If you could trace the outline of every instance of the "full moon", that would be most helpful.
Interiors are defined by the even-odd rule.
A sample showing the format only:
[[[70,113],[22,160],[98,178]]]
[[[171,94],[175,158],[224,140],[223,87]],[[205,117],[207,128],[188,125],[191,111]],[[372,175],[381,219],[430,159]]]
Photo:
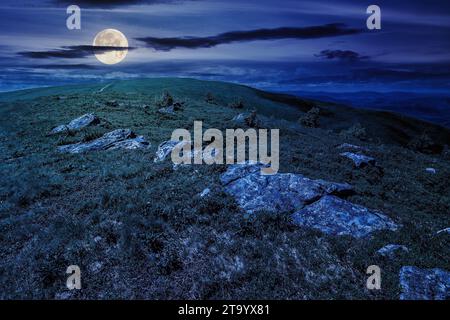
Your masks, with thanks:
[[[119,31],[115,29],[106,29],[99,32],[94,39],[93,46],[103,46],[124,47],[128,47],[128,43],[127,39],[124,34]],[[125,50],[114,50],[103,52],[95,53],[96,58],[101,62],[108,65],[120,63],[124,59],[127,54],[128,50],[124,49]]]

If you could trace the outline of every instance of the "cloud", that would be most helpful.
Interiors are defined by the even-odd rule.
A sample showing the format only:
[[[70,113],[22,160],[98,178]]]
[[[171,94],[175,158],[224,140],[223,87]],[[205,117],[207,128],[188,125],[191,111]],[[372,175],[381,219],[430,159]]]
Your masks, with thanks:
[[[319,26],[301,27],[285,27],[273,29],[260,29],[245,31],[233,31],[207,37],[173,37],[165,38],[149,37],[137,38],[135,39],[146,43],[147,46],[160,51],[169,51],[175,48],[188,48],[192,49],[199,48],[210,48],[222,44],[226,44],[234,42],[243,42],[261,40],[292,39],[310,39],[328,37],[333,37],[360,33],[361,29],[348,28],[343,24],[334,23]]]
[[[77,46],[65,46],[59,49],[46,51],[27,51],[17,52],[19,55],[30,58],[37,59],[60,58],[66,58],[70,59],[77,58],[83,58],[91,55],[97,53],[102,53],[111,51],[126,50],[132,50],[136,48],[130,47],[99,46],[85,45],[79,45]]]
[[[108,8],[122,6],[142,4],[150,4],[171,3],[176,0],[78,0],[74,2],[76,4],[82,7],[84,6],[102,8]],[[74,4],[73,0],[53,0],[52,2],[57,4],[68,5]]]
[[[363,60],[370,58],[367,56],[363,56],[356,52],[349,50],[324,50],[319,53],[320,54],[315,54],[316,57],[324,58],[330,60],[337,59],[335,60],[347,61],[351,61],[351,62]]]
[[[40,69],[47,69],[45,70],[52,69],[59,69],[63,70],[66,69],[70,70],[75,69],[96,69],[96,67],[92,65],[84,64],[46,64],[44,65],[34,65],[30,66],[31,68]]]

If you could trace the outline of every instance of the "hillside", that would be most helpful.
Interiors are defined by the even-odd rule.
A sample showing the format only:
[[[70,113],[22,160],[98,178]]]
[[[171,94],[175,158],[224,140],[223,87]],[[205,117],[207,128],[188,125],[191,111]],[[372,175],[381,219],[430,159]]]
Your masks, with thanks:
[[[0,94],[0,235],[0,298],[110,299],[114,298],[189,299],[398,299],[402,291],[398,274],[404,266],[450,270],[448,233],[436,233],[450,226],[450,142],[450,129],[389,112],[356,109],[342,105],[265,92],[235,84],[187,79],[161,78],[25,90]],[[174,168],[169,159],[153,162],[160,143],[170,140],[171,132],[178,127],[192,130],[194,121],[203,120],[203,127],[223,130],[240,126],[232,119],[239,114],[254,111],[263,127],[280,128],[280,173],[298,174],[315,181],[322,180],[351,185],[353,191],[341,197],[350,203],[384,213],[399,228],[376,230],[367,237],[329,234],[313,227],[296,225],[290,210],[245,212],[237,196],[227,191],[222,178],[231,170],[225,165],[199,165]],[[146,143],[143,148],[106,150],[73,154],[60,151],[74,143],[91,143],[116,129],[129,129]],[[99,122],[81,129],[48,134],[56,127],[91,112]],[[343,143],[358,146],[360,151],[375,160],[358,167],[341,155]],[[366,267],[376,264],[383,270],[382,290],[366,290]],[[66,289],[66,267],[78,264],[82,271],[83,289],[70,291]],[[393,257],[382,256],[377,251],[388,244],[402,244],[409,249]],[[310,127],[297,121],[305,118],[317,127]],[[307,112],[318,107],[318,116]],[[168,104],[166,92],[175,100]]]

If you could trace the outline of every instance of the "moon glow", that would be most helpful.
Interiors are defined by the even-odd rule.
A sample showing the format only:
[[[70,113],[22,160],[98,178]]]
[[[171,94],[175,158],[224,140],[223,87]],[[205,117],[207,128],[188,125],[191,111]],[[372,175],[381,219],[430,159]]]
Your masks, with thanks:
[[[128,47],[128,43],[127,39],[124,34],[119,31],[115,29],[106,29],[99,32],[94,39],[93,46],[101,46],[124,47]],[[96,58],[101,62],[109,65],[116,64],[120,62],[124,59],[127,54],[128,50],[127,49],[123,50],[114,50],[102,52],[95,53]]]

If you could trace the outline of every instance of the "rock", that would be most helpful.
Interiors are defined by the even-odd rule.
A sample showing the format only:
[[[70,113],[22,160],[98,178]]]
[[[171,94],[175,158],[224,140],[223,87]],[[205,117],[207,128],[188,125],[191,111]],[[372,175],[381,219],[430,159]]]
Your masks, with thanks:
[[[450,272],[438,268],[432,269],[422,269],[411,266],[403,266],[399,273],[401,291],[400,298],[402,300],[446,300],[450,299]]]
[[[360,167],[363,165],[371,164],[375,164],[375,159],[371,157],[361,154],[351,153],[353,152],[343,152],[345,153],[340,153],[340,155],[348,158],[353,161],[353,162],[356,167]]]
[[[307,178],[300,174],[284,173],[279,173],[272,175],[261,175],[260,171],[262,164],[257,164],[250,161],[245,164],[238,164],[229,166],[227,170],[220,178],[226,193],[233,195],[240,207],[244,209],[247,213],[253,213],[260,210],[264,210],[272,212],[283,212],[297,210],[327,194],[341,194],[352,191],[353,187],[345,183],[337,183],[320,180],[314,180]]]
[[[339,149],[348,149],[359,150],[363,150],[367,151],[368,149],[364,147],[359,146],[347,143],[344,143],[336,147]]]
[[[206,188],[201,192],[200,197],[202,198],[206,197],[210,192],[211,191],[210,188]]]
[[[380,212],[372,211],[364,207],[339,198],[334,196],[325,195],[319,200],[301,210],[294,213],[292,217],[295,224],[318,229],[325,233],[333,235],[349,235],[358,238],[364,237],[377,230],[396,230],[397,226],[392,220]]]
[[[189,159],[190,157],[192,164],[193,162],[193,158],[197,153],[199,151],[194,151],[190,141],[174,141],[170,140],[168,141],[162,142],[158,147],[154,160],[154,162],[159,162],[164,161],[169,154],[171,154],[172,150],[179,144],[180,153],[180,157],[184,155],[181,153],[182,149],[186,144],[191,145],[190,147],[191,151],[189,153]],[[215,156],[215,150],[214,148],[211,154],[203,154],[203,149],[202,152],[202,156],[204,160]],[[175,165],[175,167],[173,168],[175,168],[179,165]]]
[[[394,257],[402,251],[405,252],[409,252],[409,250],[406,246],[402,245],[392,244],[388,244],[377,251],[378,254],[385,257],[390,257],[390,258]]]
[[[175,110],[173,105],[170,106],[161,108],[158,111],[158,113],[164,114],[175,115]]]
[[[447,227],[447,228],[437,231],[436,234],[443,234],[447,233],[445,234],[450,234],[450,227]]]
[[[105,134],[101,137],[97,139],[84,143],[83,142],[61,146],[57,147],[60,152],[73,153],[82,153],[90,151],[110,150],[117,149],[129,149],[148,148],[150,145],[143,136],[137,136],[129,129],[118,129],[111,132]]]
[[[430,168],[426,168],[425,171],[432,174],[436,174],[436,169],[429,167]]]
[[[188,143],[189,145],[189,142],[185,141],[176,141],[171,140],[163,142],[158,146],[154,160],[154,162],[160,162],[165,160],[166,158],[178,144],[180,144],[180,148],[182,148],[182,144]]]
[[[73,120],[68,123],[70,124],[65,125],[61,125],[54,128],[53,128],[49,134],[55,134],[63,132],[72,131],[78,131],[86,127],[91,125],[95,125],[100,123],[100,121],[98,117],[91,113],[87,114],[85,114],[80,117]]]

